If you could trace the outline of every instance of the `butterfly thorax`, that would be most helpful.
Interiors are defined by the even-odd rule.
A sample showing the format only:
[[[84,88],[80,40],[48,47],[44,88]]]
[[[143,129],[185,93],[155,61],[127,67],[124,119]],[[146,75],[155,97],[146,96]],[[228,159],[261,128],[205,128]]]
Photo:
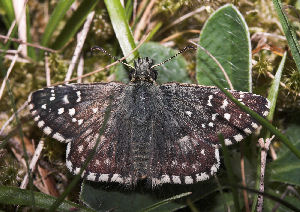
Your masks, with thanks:
[[[132,83],[133,82],[148,82],[153,83],[156,81],[157,77],[157,70],[151,67],[154,65],[154,61],[151,59],[147,57],[144,58],[138,58],[138,59],[134,61],[134,69],[131,69],[130,72],[129,77]]]

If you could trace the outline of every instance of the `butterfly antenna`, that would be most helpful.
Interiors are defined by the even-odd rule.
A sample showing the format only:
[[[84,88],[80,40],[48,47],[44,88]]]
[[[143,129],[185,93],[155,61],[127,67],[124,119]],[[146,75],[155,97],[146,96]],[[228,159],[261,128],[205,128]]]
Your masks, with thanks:
[[[105,54],[109,56],[115,60],[132,69],[136,69],[134,67],[124,62],[118,58],[112,55],[104,49],[98,46],[95,46],[91,48],[91,51],[95,51],[96,50],[100,51]]]
[[[171,57],[164,61],[158,64],[153,65],[151,68],[151,69],[159,66],[162,65],[167,62],[178,56],[180,54],[181,54],[186,51],[191,49],[195,49],[193,46],[189,45],[185,47],[177,53]]]

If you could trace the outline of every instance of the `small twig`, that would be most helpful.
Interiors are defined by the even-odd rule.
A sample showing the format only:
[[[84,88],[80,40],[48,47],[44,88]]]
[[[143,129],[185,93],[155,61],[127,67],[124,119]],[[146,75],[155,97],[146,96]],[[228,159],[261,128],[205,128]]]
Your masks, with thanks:
[[[90,12],[89,15],[88,15],[82,30],[78,33],[79,37],[74,53],[73,57],[72,58],[71,64],[69,66],[65,79],[65,80],[67,83],[69,79],[70,80],[71,77],[77,61],[78,61],[78,59],[82,50],[83,45],[86,38],[88,32],[93,19],[95,12],[93,11],[94,12]]]
[[[9,69],[8,69],[5,77],[2,83],[0,90],[0,99],[1,99],[3,94],[6,83],[6,81],[7,81],[10,74],[13,68],[18,57],[18,52],[21,50],[22,46],[23,45],[19,45],[17,52],[14,57],[10,65]]]
[[[18,37],[23,40],[27,41],[27,29],[26,16],[25,7],[26,9],[27,0],[12,0],[14,11],[16,15],[16,19],[18,30]],[[22,48],[20,49],[20,53],[24,56],[26,57],[27,55],[27,46],[22,44]]]
[[[275,78],[273,74],[269,72],[266,72],[268,77],[271,77],[269,78],[274,79]],[[283,82],[280,82],[280,85],[284,88],[290,90]],[[298,96],[300,96],[300,93],[298,93],[293,90],[291,90],[291,92]]]
[[[274,135],[270,138],[267,138],[264,142],[264,139],[262,138],[259,139],[258,142],[261,148],[261,168],[260,179],[260,183],[259,192],[263,193],[264,191],[264,181],[266,162],[267,152],[269,149],[270,144],[272,140],[273,140],[275,136]],[[263,208],[263,194],[259,194],[258,197],[257,208],[257,212],[262,212]]]
[[[221,70],[222,71],[225,78],[228,84],[230,89],[234,91],[233,86],[226,72],[220,63],[210,52],[200,45],[192,41],[188,41],[191,43],[195,45],[205,52],[208,55],[212,58]]]
[[[164,43],[169,41],[172,40],[173,40],[178,37],[186,33],[193,33],[200,34],[201,31],[199,30],[184,30],[186,31],[177,32],[173,34],[172,34],[168,37],[164,38],[161,42],[160,40],[160,43]]]
[[[6,40],[10,40],[16,42],[20,44],[26,44],[24,45],[29,46],[39,49],[50,52],[54,53],[58,51],[45,47],[41,46],[41,45],[29,43],[22,40],[23,39],[10,38],[9,36],[5,36],[0,34],[0,39]]]
[[[273,160],[276,160],[277,159],[277,155],[275,150],[272,144],[270,146],[270,154]]]
[[[137,0],[134,0],[133,5],[133,11],[132,20],[135,20],[136,19],[137,7]]]
[[[0,131],[0,135],[2,135],[2,133],[3,133],[5,129],[10,123],[14,118],[15,117],[15,113],[5,122]],[[17,110],[17,114],[18,113],[24,109],[28,104],[28,103],[26,100],[25,103]]]
[[[298,193],[292,186],[288,185],[285,190],[283,194],[281,195],[280,199],[284,199],[289,192],[290,192],[294,193],[299,199],[299,195]],[[275,206],[272,208],[272,212],[276,212],[280,205],[280,203],[276,202]]]
[[[134,33],[134,40],[138,41],[140,37],[141,33],[146,26],[145,22],[146,23],[147,21],[146,20],[150,18],[151,11],[153,7],[157,0],[151,0],[143,14],[143,15],[138,24]]]
[[[41,140],[38,145],[36,149],[32,159],[29,166],[30,172],[31,174],[34,171],[36,164],[41,154],[42,150],[44,146],[44,141]],[[28,183],[28,177],[29,179],[28,173],[27,173],[24,178],[22,182],[20,187],[21,189],[25,189]]]
[[[197,9],[186,14],[182,16],[173,22],[169,25],[165,27],[161,30],[159,34],[163,33],[164,32],[173,26],[181,22],[182,22],[187,19],[193,16],[198,13],[202,12],[202,11],[206,10],[206,7],[205,6],[201,6],[203,7],[197,8]]]
[[[242,183],[243,187],[244,187],[248,186],[246,184],[245,167],[244,160],[244,156],[243,152],[244,153],[242,144],[240,145],[241,151],[241,158],[240,162],[241,164],[241,169]],[[243,190],[243,196],[245,204],[244,203],[245,207],[245,211],[247,212],[250,212],[249,204],[248,195],[246,190]]]
[[[47,55],[45,55],[45,66],[46,78],[46,82],[48,88],[51,84],[50,67],[49,69],[49,59]]]
[[[81,83],[82,82],[82,78],[81,77],[83,73],[84,67],[84,59],[82,55],[81,54],[79,61],[77,69],[77,75],[79,78],[77,79],[77,83]]]

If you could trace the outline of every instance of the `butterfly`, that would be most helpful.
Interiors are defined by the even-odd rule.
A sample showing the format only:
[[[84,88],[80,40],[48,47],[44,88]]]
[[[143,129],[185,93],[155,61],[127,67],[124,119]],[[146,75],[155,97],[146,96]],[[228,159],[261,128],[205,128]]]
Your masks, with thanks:
[[[97,152],[87,166],[81,177],[91,181],[116,182],[127,185],[134,185],[141,179],[146,179],[154,187],[165,183],[182,184],[190,184],[205,180],[216,173],[220,165],[219,149],[220,145],[218,135],[222,133],[226,146],[240,141],[257,129],[259,125],[257,121],[248,114],[244,112],[235,104],[217,87],[178,83],[157,84],[156,80],[158,73],[151,58],[138,58],[129,72],[130,82],[126,84],[119,82],[80,84],[67,84],[44,88],[30,94],[28,99],[30,111],[39,128],[47,135],[61,142],[67,143],[66,160],[66,165],[72,174],[78,174],[83,164],[96,143],[98,136],[100,140]],[[270,103],[266,98],[252,93],[230,90],[229,92],[240,102],[264,117],[268,115]],[[104,123],[104,114],[109,106],[110,112],[104,132],[100,135],[99,130]]]

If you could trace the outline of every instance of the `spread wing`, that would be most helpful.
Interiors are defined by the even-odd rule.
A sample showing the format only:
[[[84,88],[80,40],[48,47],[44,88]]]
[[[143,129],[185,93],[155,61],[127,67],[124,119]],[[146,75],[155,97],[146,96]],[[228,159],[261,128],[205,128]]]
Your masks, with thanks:
[[[155,132],[155,151],[152,157],[151,166],[152,172],[148,174],[152,177],[152,185],[167,183],[183,183],[188,184],[207,179],[216,172],[219,167],[219,156],[218,147],[220,144],[218,140],[218,134],[223,134],[227,145],[240,141],[253,131],[258,127],[258,123],[247,114],[242,111],[232,102],[217,88],[213,87],[173,83],[170,83],[159,86],[161,97],[157,99],[157,114],[153,117],[155,125],[152,130]],[[269,110],[269,103],[265,98],[251,93],[234,91],[230,91],[234,97],[261,115],[266,116]]]
[[[104,116],[106,110],[109,104],[111,104],[111,114],[108,120],[105,133],[101,136],[98,151],[88,165],[82,176],[93,181],[108,181],[125,182],[128,177],[128,170],[130,170],[129,151],[127,140],[116,140],[113,133],[115,130],[119,130],[122,135],[128,133],[128,128],[119,129],[115,129],[116,119],[122,119],[125,115],[126,110],[121,110],[121,113],[115,112],[121,109],[120,102],[124,101],[124,94],[125,84],[112,82],[110,83],[78,84],[71,84],[45,88],[32,93],[28,99],[30,111],[39,128],[43,130],[45,134],[51,136],[61,142],[68,143],[66,155],[66,164],[69,170],[74,174],[78,174],[88,155],[95,145],[99,135],[99,131],[103,124]],[[126,119],[124,124],[126,126]]]

